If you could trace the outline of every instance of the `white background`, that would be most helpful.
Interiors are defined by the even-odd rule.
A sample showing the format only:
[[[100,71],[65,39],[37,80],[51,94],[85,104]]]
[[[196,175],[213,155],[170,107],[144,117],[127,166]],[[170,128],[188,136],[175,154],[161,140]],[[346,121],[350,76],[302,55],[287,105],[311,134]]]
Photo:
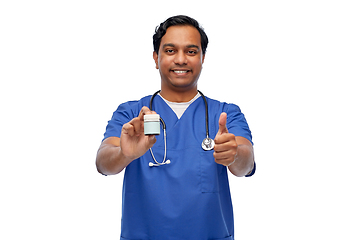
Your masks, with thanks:
[[[68,0],[57,1],[9,1],[0,2],[0,48],[1,152],[0,179],[1,193],[0,218],[1,222],[0,239],[119,239],[120,231],[122,175],[104,177],[96,172],[95,157],[108,121],[119,104],[151,94],[160,88],[160,79],[152,58],[152,36],[157,25],[169,17],[178,14],[186,14],[198,20],[204,28],[210,40],[199,87],[209,97],[238,104],[244,113],[252,130],[258,171],[253,178],[230,178],[235,214],[236,239],[359,239],[359,201],[359,133],[360,27],[359,6],[355,0],[249,1],[95,1]]]

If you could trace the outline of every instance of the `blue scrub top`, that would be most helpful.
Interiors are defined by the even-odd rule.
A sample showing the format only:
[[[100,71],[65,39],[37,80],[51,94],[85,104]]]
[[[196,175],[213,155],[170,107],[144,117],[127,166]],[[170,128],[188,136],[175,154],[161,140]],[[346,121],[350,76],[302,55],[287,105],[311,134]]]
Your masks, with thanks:
[[[213,151],[204,151],[200,145],[206,136],[205,105],[203,99],[199,98],[188,107],[180,119],[176,115],[163,99],[157,95],[153,101],[153,109],[162,117],[166,124],[167,142],[167,159],[171,160],[170,164],[157,167],[149,167],[149,162],[154,162],[149,151],[128,165],[125,170],[123,185],[123,192],[121,234],[121,239],[172,239],[176,240],[193,239],[199,240],[206,239],[234,239],[233,211],[226,167],[215,163],[213,156]],[[214,139],[217,133],[220,114],[225,111],[228,115],[227,120],[227,127],[230,133],[247,138],[252,143],[252,137],[247,122],[239,107],[233,104],[222,103],[218,101],[207,98],[209,115],[209,136]],[[112,118],[109,122],[103,139],[110,137],[120,137],[122,126],[138,115],[143,106],[149,106],[151,96],[147,96],[138,101],[132,101],[121,104],[114,113]],[[164,143],[163,130],[152,148],[157,162],[162,162],[164,155]],[[254,175],[255,169],[249,176]]]

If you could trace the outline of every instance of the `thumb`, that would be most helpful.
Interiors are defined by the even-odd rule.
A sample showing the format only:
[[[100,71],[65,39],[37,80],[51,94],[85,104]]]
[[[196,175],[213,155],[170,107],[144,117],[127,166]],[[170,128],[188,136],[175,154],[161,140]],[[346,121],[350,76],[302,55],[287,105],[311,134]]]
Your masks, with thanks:
[[[147,144],[148,142],[148,148],[151,148],[156,142],[157,141],[155,135],[149,135],[151,136],[146,136],[148,137],[147,142],[148,140]]]
[[[224,111],[223,114],[222,112],[219,118],[219,129],[218,134],[228,133],[228,130],[226,126],[227,119],[227,115]]]

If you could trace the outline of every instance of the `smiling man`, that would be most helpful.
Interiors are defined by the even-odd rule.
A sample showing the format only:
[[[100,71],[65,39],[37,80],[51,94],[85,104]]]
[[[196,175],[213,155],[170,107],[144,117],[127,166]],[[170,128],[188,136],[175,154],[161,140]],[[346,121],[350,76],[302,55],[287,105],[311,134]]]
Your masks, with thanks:
[[[208,42],[207,36],[196,20],[186,16],[176,16],[168,19],[157,28],[153,38],[154,51],[153,58],[161,78],[161,90],[152,96],[147,96],[138,101],[127,102],[120,105],[109,122],[96,158],[97,171],[105,175],[116,174],[124,170],[121,239],[230,239],[234,239],[233,211],[228,180],[227,169],[236,176],[252,176],[255,172],[255,166],[251,132],[244,116],[238,106],[207,98],[197,89],[197,83],[200,76]],[[158,136],[144,134],[144,116],[150,114],[160,114],[164,131]]]
[[[192,26],[186,25],[178,25],[176,26],[172,26],[167,29],[166,34],[162,37],[160,47],[158,51],[154,51],[153,56],[156,64],[156,68],[159,69],[161,78],[161,96],[170,101],[175,102],[189,102],[197,93],[197,82],[201,72],[205,56],[201,50],[201,37],[199,31]]]

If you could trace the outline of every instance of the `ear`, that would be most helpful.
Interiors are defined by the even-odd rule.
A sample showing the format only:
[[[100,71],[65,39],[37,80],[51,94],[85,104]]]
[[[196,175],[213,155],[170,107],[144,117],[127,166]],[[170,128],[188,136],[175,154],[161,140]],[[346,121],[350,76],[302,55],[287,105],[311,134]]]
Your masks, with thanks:
[[[156,66],[156,69],[159,69],[158,62],[158,55],[154,50],[153,54],[153,58],[155,62]]]
[[[205,55],[206,54],[203,54],[202,59],[202,65],[204,63]]]

